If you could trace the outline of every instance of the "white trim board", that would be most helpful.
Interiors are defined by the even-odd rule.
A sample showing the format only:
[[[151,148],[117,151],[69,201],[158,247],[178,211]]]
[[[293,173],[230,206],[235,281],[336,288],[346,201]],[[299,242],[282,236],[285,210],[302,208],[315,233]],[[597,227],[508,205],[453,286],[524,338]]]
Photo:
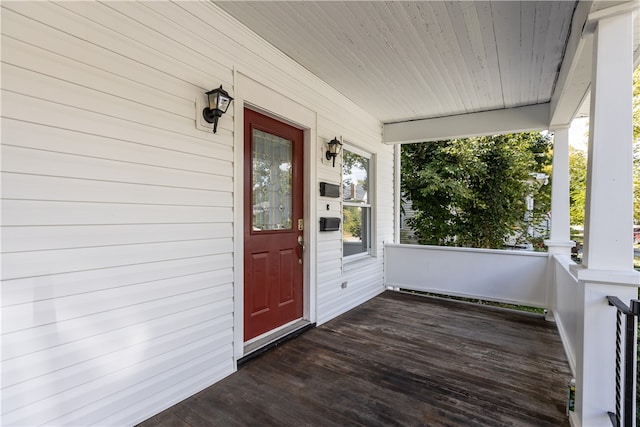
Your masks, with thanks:
[[[406,122],[384,124],[383,143],[390,144],[420,142],[488,135],[512,133],[547,129],[549,125],[549,119],[550,103],[546,103],[513,108],[488,111],[452,116],[417,120]]]
[[[315,188],[311,184],[316,182],[317,149],[313,148],[317,145],[317,122],[316,113],[293,100],[273,90],[236,69],[234,74],[235,78],[234,107],[234,207],[234,276],[234,363],[244,356],[244,270],[243,259],[244,250],[243,221],[244,211],[243,207],[244,167],[244,108],[248,107],[304,130],[304,216],[305,224],[304,239],[306,246],[304,257],[304,305],[303,318],[312,323],[316,321],[315,239],[316,233],[316,205]]]

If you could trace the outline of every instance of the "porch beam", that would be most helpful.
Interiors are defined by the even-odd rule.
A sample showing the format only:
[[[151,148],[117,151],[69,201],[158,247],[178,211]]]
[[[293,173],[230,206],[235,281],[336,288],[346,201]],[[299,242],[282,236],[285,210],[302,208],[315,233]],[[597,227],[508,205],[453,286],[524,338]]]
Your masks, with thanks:
[[[410,143],[479,136],[542,130],[548,129],[549,121],[550,103],[545,103],[513,108],[495,110],[450,116],[384,124],[383,131],[383,142],[389,144]]]
[[[550,106],[550,127],[569,126],[585,98],[588,92],[591,80],[592,42],[592,37],[583,37],[583,30],[592,6],[593,1],[580,1],[577,5],[572,18],[571,29],[565,50],[564,57],[551,99]]]
[[[638,0],[633,0],[591,12],[593,1],[579,1],[572,17],[571,31],[567,43],[562,63],[550,102],[550,127],[568,126],[575,117],[580,107],[589,93],[592,74],[590,65],[593,61],[593,33],[599,20],[631,12],[640,7]],[[640,63],[640,48],[634,54],[633,63],[635,69]]]

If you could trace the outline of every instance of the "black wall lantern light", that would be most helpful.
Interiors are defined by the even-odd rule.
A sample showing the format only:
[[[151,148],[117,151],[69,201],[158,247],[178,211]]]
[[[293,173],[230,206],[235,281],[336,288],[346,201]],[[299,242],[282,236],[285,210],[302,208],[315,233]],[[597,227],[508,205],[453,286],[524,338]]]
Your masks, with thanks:
[[[226,91],[222,89],[222,84],[221,86],[206,93],[208,100],[208,107],[203,109],[203,118],[209,123],[213,123],[213,133],[216,133],[218,120],[227,110],[231,102],[234,98],[229,95]]]
[[[329,160],[333,159],[333,167],[335,167],[335,160],[338,155],[341,151],[342,147],[342,142],[338,141],[336,137],[334,137],[334,139],[330,141],[327,145],[327,150],[325,155],[327,160]]]

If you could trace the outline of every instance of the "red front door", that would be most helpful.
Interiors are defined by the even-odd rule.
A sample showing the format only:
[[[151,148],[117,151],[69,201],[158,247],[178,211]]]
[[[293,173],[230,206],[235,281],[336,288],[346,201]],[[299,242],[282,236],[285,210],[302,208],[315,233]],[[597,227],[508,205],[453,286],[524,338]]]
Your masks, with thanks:
[[[303,316],[303,258],[301,241],[303,233],[303,131],[251,110],[245,108],[244,113],[244,253],[244,337],[246,341]]]

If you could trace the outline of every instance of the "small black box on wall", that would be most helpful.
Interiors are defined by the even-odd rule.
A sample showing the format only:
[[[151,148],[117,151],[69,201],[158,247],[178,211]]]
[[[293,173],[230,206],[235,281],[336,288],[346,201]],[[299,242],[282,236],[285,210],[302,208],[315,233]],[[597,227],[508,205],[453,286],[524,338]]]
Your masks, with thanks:
[[[320,231],[339,231],[341,219],[336,217],[321,217],[320,220]]]
[[[324,182],[320,182],[320,194],[321,196],[337,198],[340,197],[340,189],[338,185]]]

